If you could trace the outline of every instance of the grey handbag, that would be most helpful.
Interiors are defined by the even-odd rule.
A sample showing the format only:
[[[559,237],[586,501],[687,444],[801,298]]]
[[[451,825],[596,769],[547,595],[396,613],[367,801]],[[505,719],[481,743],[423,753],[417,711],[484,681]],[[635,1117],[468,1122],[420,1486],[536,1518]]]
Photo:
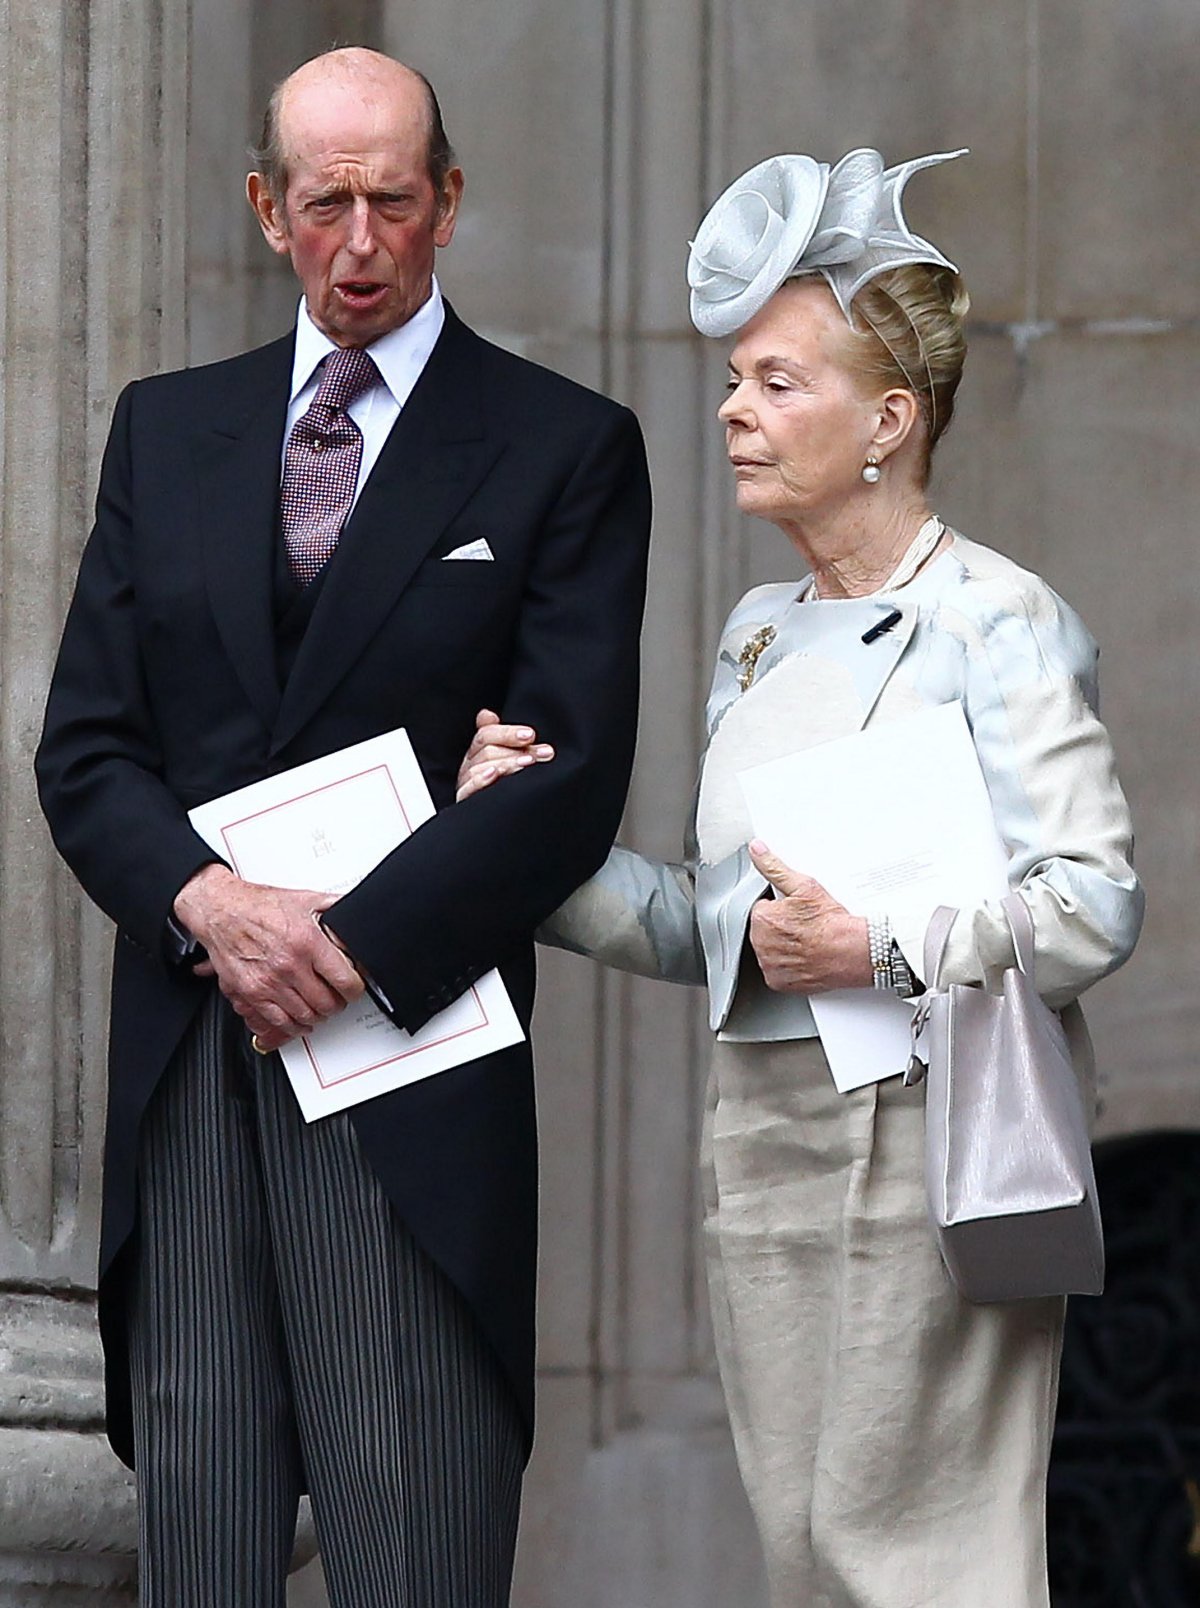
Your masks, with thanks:
[[[1018,894],[1010,894],[1003,902],[1018,963],[1004,973],[1002,994],[967,985],[937,986],[946,944],[956,912],[941,906],[931,918],[924,945],[926,992],[914,1017],[914,1041],[926,1025],[928,1051],[925,1156],[928,1202],[945,1264],[960,1293],[975,1303],[1075,1293],[1099,1294],[1104,1282],[1104,1253],[1085,1103],[1059,1017],[1036,994],[1033,981],[1034,937],[1029,910]],[[905,1081],[916,1082],[926,1072],[915,1053]]]

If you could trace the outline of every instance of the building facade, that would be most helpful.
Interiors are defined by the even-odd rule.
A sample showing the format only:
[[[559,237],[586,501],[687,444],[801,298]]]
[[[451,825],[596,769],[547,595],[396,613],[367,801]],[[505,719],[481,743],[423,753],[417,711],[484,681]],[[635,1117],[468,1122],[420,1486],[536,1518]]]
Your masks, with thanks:
[[[955,426],[938,456],[934,505],[956,527],[1036,568],[1079,608],[1102,645],[1104,706],[1134,808],[1150,913],[1138,956],[1088,1004],[1104,1085],[1104,1133],[1199,1127],[1200,766],[1188,737],[1200,674],[1195,632],[1200,586],[1189,543],[1200,486],[1193,422],[1200,342],[1194,185],[1200,134],[1192,108],[1200,35],[1195,0],[1094,0],[1085,8],[1032,0],[878,6],[821,0],[518,0],[420,7],[393,0],[6,0],[0,8],[0,400],[0,846],[0,1605],[133,1602],[133,1488],[103,1443],[90,1297],[99,1194],[107,931],[56,864],[33,799],[29,763],[113,400],[129,376],[224,355],[280,334],[294,314],[294,282],[263,246],[241,195],[246,158],[271,83],[331,42],[375,44],[422,68],[435,83],[468,180],[460,227],[440,272],[453,303],[484,334],[626,400],[644,420],[657,498],[640,755],[622,837],[656,854],[677,854],[694,781],[710,647],[726,610],[747,586],[794,571],[779,534],[735,515],[716,415],[725,353],[690,330],[683,280],[688,238],[712,197],[754,160],[787,149],[834,159],[856,145],[878,145],[889,161],[966,144],[972,155],[911,186],[909,216],[961,264],[972,291],[971,351]],[[695,1169],[706,1052],[700,1002],[686,991],[603,974],[581,960],[550,954],[543,965],[538,1032],[544,1211],[539,1439],[528,1482],[515,1602],[522,1608],[753,1608],[761,1599],[754,1539],[732,1458],[708,1334]],[[321,1603],[319,1579],[307,1569],[293,1583],[296,1605]]]

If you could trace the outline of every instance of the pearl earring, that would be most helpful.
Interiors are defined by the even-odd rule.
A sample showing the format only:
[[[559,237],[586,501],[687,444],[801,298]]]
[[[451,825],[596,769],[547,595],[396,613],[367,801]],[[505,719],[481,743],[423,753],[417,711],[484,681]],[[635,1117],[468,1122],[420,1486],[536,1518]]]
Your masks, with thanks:
[[[871,454],[867,457],[866,462],[861,472],[861,476],[864,482],[872,485],[878,483],[881,477],[881,472],[879,461],[875,455]]]

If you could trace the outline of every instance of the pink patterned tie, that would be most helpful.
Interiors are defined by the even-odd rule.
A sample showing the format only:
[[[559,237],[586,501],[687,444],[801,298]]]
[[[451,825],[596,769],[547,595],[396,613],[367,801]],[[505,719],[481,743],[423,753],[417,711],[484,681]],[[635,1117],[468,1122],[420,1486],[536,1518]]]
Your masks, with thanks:
[[[362,435],[346,410],[356,398],[380,382],[380,374],[366,350],[339,347],[326,358],[318,391],[307,412],[294,424],[286,449],[280,499],[285,547],[292,574],[302,586],[312,582],[333,552],[353,502],[362,453]]]

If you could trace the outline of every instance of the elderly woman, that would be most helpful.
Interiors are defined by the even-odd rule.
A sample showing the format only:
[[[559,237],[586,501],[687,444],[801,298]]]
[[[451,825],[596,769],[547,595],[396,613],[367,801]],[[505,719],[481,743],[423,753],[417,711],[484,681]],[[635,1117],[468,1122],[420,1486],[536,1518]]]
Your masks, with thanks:
[[[1096,648],[1077,616],[1040,578],[946,527],[926,500],[931,452],[950,423],[964,356],[965,290],[952,264],[904,225],[901,190],[913,170],[948,158],[931,157],[885,172],[877,152],[855,151],[831,171],[803,156],[778,157],[752,170],[717,202],[696,239],[689,273],[694,321],[706,335],[735,335],[721,417],[740,510],[777,524],[808,570],[804,578],[754,589],[732,610],[718,645],[696,812],[694,858],[669,866],[616,847],[601,872],[554,917],[543,937],[616,966],[660,978],[708,984],[715,1040],[704,1146],[710,1286],[718,1353],[739,1463],[765,1548],[772,1608],[1033,1608],[1047,1603],[1043,1502],[1064,1307],[1060,1299],[972,1307],[958,1295],[939,1257],[923,1197],[923,1094],[880,1066],[864,1088],[835,1092],[807,998],[829,989],[885,986],[916,993],[922,961],[755,841],[736,777],[748,766],[953,700],[965,711],[1008,858],[1008,877],[1033,916],[1038,989],[1072,1016],[1081,1067],[1087,1051],[1075,997],[1127,958],[1139,932],[1142,896],[1130,862],[1130,821],[1096,705]],[[960,910],[945,957],[943,982],[988,983],[1014,961],[1011,936],[998,901]],[[552,752],[484,711],[461,779],[463,795]],[[873,781],[886,811],[888,781]]]

